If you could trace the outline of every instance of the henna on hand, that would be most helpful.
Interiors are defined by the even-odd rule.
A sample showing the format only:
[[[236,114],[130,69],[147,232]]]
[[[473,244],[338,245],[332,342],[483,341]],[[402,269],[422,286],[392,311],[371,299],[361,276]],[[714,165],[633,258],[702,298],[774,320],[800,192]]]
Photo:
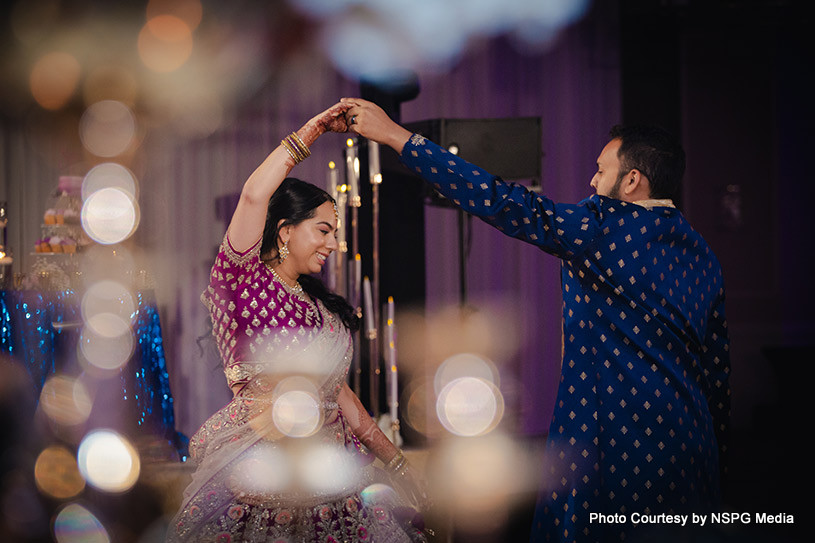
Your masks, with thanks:
[[[341,102],[332,106],[320,114],[311,119],[321,130],[326,131],[344,132],[347,131],[347,125],[345,119],[345,113],[350,106]]]
[[[349,106],[345,104],[335,104],[307,122],[297,133],[306,145],[310,147],[321,136],[327,132],[348,132],[348,126],[345,120],[345,114]]]
[[[297,131],[298,136],[302,139],[305,144],[310,147],[322,134],[329,131],[343,133],[349,131],[344,114],[350,106],[342,103],[338,103],[309,120],[306,124]]]
[[[368,414],[358,397],[350,389],[346,383],[340,393],[338,400],[344,416],[352,430],[359,440],[384,463],[386,472],[390,473],[394,484],[400,487],[411,502],[421,510],[429,509],[431,502],[428,492],[426,483],[422,475],[409,464],[399,450],[387,437]],[[390,465],[395,460],[397,464],[397,471],[393,471]],[[401,462],[396,458],[401,456]]]
[[[341,408],[352,430],[357,437],[376,457],[385,462],[393,458],[399,451],[370,417],[358,397],[349,389],[340,394],[348,401],[342,402]]]
[[[318,138],[324,132],[318,124],[310,122],[301,127],[297,132],[297,134],[301,139],[306,146],[310,147]]]
[[[340,133],[344,133],[348,131],[348,127],[345,116],[345,110],[343,109],[333,116],[323,121],[327,131],[337,132]]]

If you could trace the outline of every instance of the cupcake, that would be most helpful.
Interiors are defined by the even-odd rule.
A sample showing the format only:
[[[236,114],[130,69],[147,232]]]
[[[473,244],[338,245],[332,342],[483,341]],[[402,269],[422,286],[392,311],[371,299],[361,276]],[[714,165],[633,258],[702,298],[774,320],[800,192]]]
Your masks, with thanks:
[[[53,236],[49,238],[48,243],[49,243],[51,252],[58,253],[62,253],[62,243],[63,239],[58,236]]]
[[[62,241],[62,252],[71,254],[75,253],[77,249],[77,245],[76,241],[70,238],[67,238]]]
[[[36,253],[41,253],[42,251],[42,246],[41,248],[42,243],[42,239],[38,239],[35,244],[35,248],[34,248]]]
[[[73,209],[69,208],[64,210],[63,215],[63,219],[65,224],[79,224],[79,215],[77,211]]]
[[[50,225],[56,224],[56,211],[53,209],[47,209],[44,215],[44,220],[45,224]]]
[[[64,215],[64,211],[65,210],[59,209],[57,210],[56,211],[56,217],[55,215],[56,220],[56,224],[60,225],[65,224]]]

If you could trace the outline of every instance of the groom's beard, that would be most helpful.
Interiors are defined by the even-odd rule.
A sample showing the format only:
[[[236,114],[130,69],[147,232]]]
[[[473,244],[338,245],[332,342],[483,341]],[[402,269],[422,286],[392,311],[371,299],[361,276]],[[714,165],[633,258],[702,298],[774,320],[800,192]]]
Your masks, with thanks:
[[[611,189],[608,195],[608,197],[616,199],[620,199],[620,188],[625,174],[620,174],[614,185]]]

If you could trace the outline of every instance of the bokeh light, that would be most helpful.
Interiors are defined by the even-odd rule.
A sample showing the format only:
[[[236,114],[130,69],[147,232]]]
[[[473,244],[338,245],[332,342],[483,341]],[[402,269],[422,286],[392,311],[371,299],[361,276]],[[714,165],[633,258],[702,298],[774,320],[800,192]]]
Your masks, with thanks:
[[[117,281],[106,279],[101,279],[90,284],[81,301],[81,312],[84,322],[79,341],[79,350],[83,356],[82,360],[86,361],[94,368],[105,370],[117,370],[127,363],[135,347],[135,343],[131,326],[137,311],[136,302],[132,293],[123,285]],[[103,262],[96,263],[104,266]]]
[[[341,491],[354,483],[357,475],[357,467],[354,457],[343,449],[330,445],[320,445],[313,443],[307,449],[298,453],[298,473],[306,488],[313,492],[324,494],[328,494]]]
[[[282,392],[275,400],[272,408],[273,418],[276,427],[284,434],[291,437],[306,437],[313,434],[320,427],[322,420],[319,398],[312,391],[292,389]]]
[[[39,455],[35,463],[34,471],[36,484],[40,491],[54,498],[61,499],[73,498],[85,488],[85,482],[79,471],[74,455],[66,447],[55,445],[46,448]]]
[[[377,6],[377,10],[389,28],[396,28],[401,30],[400,34],[408,36],[412,44],[416,45],[414,52],[421,62],[432,65],[441,65],[461,55],[470,31],[482,34],[486,32],[484,28],[474,28],[469,24],[473,19],[464,18],[464,24],[449,25],[449,21],[457,19],[462,12],[473,12],[473,7],[484,4],[484,0],[467,0],[457,6],[455,2],[425,2],[419,9],[415,9],[416,4],[409,0],[400,0],[396,2],[384,3]],[[489,21],[496,21],[501,19],[491,14]]]
[[[113,335],[117,327],[109,327],[99,324],[103,333],[96,332],[97,322],[90,324],[86,323],[81,332],[79,340],[79,349],[85,360],[95,368],[103,370],[118,370],[127,363],[134,350],[134,342],[133,335],[128,327],[118,329],[128,332],[117,335]],[[106,333],[112,335],[102,335]]]
[[[138,197],[137,181],[131,171],[120,164],[113,162],[106,162],[94,166],[85,176],[82,182],[82,199],[86,199],[92,194],[104,188],[116,188],[125,192],[134,199]]]
[[[113,313],[96,313],[90,316],[85,320],[85,324],[95,335],[107,338],[117,338],[131,331],[128,321]]]
[[[87,389],[81,381],[64,375],[56,375],[46,379],[40,394],[39,408],[53,421],[64,426],[74,426],[84,423],[88,418],[92,409],[93,401]]]
[[[452,373],[449,379],[465,375],[481,376],[499,386],[497,366],[514,356],[520,345],[519,331],[523,328],[517,323],[517,308],[520,301],[509,299],[493,299],[472,300],[466,308],[458,305],[445,306],[425,314],[406,311],[400,314],[400,371],[404,370],[409,374],[425,375],[429,372],[435,375],[437,366],[448,360],[448,365],[455,369],[461,366],[472,366],[468,371]],[[436,393],[445,385],[446,381],[436,385]],[[490,368],[491,377],[487,376],[486,367]],[[443,370],[443,374],[450,370]]]
[[[136,124],[135,117],[127,105],[115,100],[103,100],[93,104],[86,109],[81,118],[79,128],[80,138],[85,148],[92,153],[101,157],[114,157],[123,153],[134,143],[136,132]]]
[[[96,488],[107,492],[118,493],[129,490],[138,479],[140,471],[140,459],[138,453],[126,438],[111,430],[96,430],[87,434],[80,444],[77,457],[80,472],[88,483]]]
[[[511,30],[513,38],[533,51],[541,46],[550,44],[564,28],[580,19],[588,10],[592,0],[556,0],[558,1],[535,2],[527,2],[523,7],[522,16]]]
[[[249,497],[279,493],[290,487],[292,479],[292,470],[287,454],[271,442],[261,443],[249,450],[247,454],[230,467],[230,474],[227,478],[226,483],[231,492]]]
[[[453,512],[461,526],[472,532],[491,529],[502,524],[510,510],[518,500],[527,499],[529,495],[536,488],[537,480],[531,466],[529,454],[510,438],[504,435],[493,433],[486,436],[471,438],[454,438],[443,443],[428,463],[428,481],[431,485],[431,493],[440,509]]]
[[[125,240],[134,232],[138,225],[139,217],[138,205],[131,195],[118,188],[104,188],[93,193],[84,201],[81,213],[81,220],[83,228],[88,236],[95,241],[102,244],[115,244]]]
[[[496,386],[490,382],[476,377],[462,377],[449,382],[438,396],[436,410],[438,418],[444,427],[453,434],[464,436],[476,436],[484,434],[492,430],[500,421],[503,415],[504,404],[502,395]]]
[[[443,389],[451,382],[462,377],[471,377],[480,379],[494,384],[500,387],[499,372],[493,363],[484,357],[473,353],[458,353],[444,360],[436,371],[434,379],[434,388],[437,394],[440,394]]]
[[[499,423],[503,415],[504,407],[503,397],[499,387],[499,372],[493,363],[485,358],[472,353],[460,353],[447,358],[438,368],[434,377],[434,388],[436,395],[436,415],[441,423],[449,432],[462,436],[475,436],[489,432]]]
[[[38,104],[45,109],[56,110],[66,105],[77,90],[81,70],[79,62],[70,54],[63,52],[53,52],[43,56],[35,63],[30,76],[30,87],[32,95]]]
[[[504,380],[499,363],[515,356],[520,344],[516,309],[518,303],[510,299],[491,299],[472,300],[468,307],[448,306],[423,314],[407,311],[400,314],[400,371],[406,375],[408,383],[404,386],[399,404],[401,421],[426,437],[435,438],[450,434],[471,437],[490,433],[500,424],[505,415]],[[507,378],[512,386],[511,372]]]
[[[390,74],[407,70],[416,64],[414,52],[409,43],[391,29],[368,20],[343,17],[325,28],[322,37],[322,48],[329,56],[334,64],[340,71],[357,79],[371,80],[381,83],[387,81]]]
[[[436,395],[433,390],[433,385],[431,381],[417,379],[413,379],[408,382],[403,391],[399,404],[401,410],[399,414],[400,423],[406,424],[423,435],[433,438],[439,436],[444,430],[440,423],[435,411],[436,407]]]
[[[462,56],[467,45],[474,40],[508,34],[518,43],[530,48],[549,43],[564,28],[580,19],[588,10],[592,0],[549,0],[536,2],[527,0],[449,0],[442,2],[431,0],[392,0],[388,2],[319,0],[292,0],[293,4],[305,14],[323,23],[320,36],[321,46],[340,71],[356,79],[374,80],[382,84],[390,82],[391,74],[406,71],[438,71],[449,67]],[[449,20],[456,20],[456,25],[450,25]]]
[[[85,323],[92,328],[95,333],[107,337],[115,337],[130,331],[129,325],[136,314],[136,303],[133,295],[123,284],[110,280],[104,280],[91,285],[83,296],[81,304],[81,312]]]
[[[110,543],[110,538],[106,529],[93,513],[78,503],[71,503],[62,507],[56,515],[53,524],[54,537],[57,543]]]
[[[261,376],[256,377],[256,381],[262,389],[268,391],[257,396],[256,400],[270,407],[258,410],[248,422],[255,433],[269,440],[277,440],[284,437],[303,438],[312,435],[321,427],[324,416],[317,385],[310,378],[300,375],[285,376],[275,372],[266,372]]]
[[[176,70],[186,63],[192,53],[193,45],[193,39],[190,27],[184,20],[172,15],[163,14],[150,18],[140,32],[138,39],[138,49],[141,60],[147,67],[156,72],[165,73]]]

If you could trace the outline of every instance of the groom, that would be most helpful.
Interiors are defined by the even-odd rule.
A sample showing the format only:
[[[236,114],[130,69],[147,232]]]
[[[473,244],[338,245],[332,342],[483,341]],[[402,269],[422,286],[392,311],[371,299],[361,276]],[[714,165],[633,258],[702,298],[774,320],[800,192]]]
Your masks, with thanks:
[[[597,172],[589,183],[596,193],[576,204],[557,203],[520,185],[507,183],[392,121],[376,104],[348,97],[346,117],[349,130],[395,149],[404,165],[430,183],[451,202],[509,235],[530,243],[562,260],[563,340],[562,375],[547,441],[544,474],[532,529],[532,541],[635,541],[645,529],[629,523],[632,516],[716,511],[720,498],[719,474],[723,463],[730,408],[728,335],[724,309],[725,295],[721,266],[712,250],[669,199],[679,188],[685,165],[684,151],[667,133],[653,127],[615,127],[597,161]]]

